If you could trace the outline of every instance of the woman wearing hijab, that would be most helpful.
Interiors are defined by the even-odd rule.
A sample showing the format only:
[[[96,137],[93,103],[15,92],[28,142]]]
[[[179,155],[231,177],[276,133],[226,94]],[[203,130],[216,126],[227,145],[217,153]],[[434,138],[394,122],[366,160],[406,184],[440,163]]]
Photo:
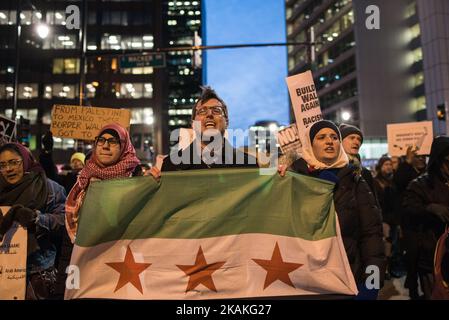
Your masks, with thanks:
[[[66,207],[66,228],[67,232],[64,237],[61,256],[58,269],[58,275],[55,298],[62,298],[64,294],[66,277],[65,270],[69,264],[78,226],[79,212],[90,183],[97,181],[131,177],[136,168],[140,163],[130,139],[129,135],[126,129],[117,124],[109,124],[102,128],[95,140],[91,155],[88,161],[86,160],[83,168],[78,175],[77,181],[71,190],[67,198]]]
[[[134,170],[140,163],[130,139],[129,135],[126,129],[117,124],[110,124],[102,128],[98,136],[96,137],[91,158],[80,172],[76,183],[68,195],[66,206],[66,227],[70,238],[73,244],[75,239],[78,222],[78,214],[87,190],[90,183],[94,181],[131,177]]]
[[[0,206],[11,206],[10,210],[4,216],[0,225],[0,239],[5,234],[15,221],[28,229],[28,238],[27,277],[28,281],[26,299],[41,299],[48,298],[51,293],[56,277],[54,267],[57,250],[54,239],[59,236],[64,224],[64,206],[66,198],[64,188],[55,182],[46,178],[44,171],[34,158],[28,149],[18,143],[9,143],[0,147]]]
[[[383,281],[385,258],[382,237],[382,226],[381,215],[373,195],[365,181],[357,174],[355,169],[349,165],[348,157],[341,146],[341,136],[339,130],[333,122],[324,120],[315,123],[310,127],[301,151],[302,157],[294,162],[290,169],[295,172],[330,181],[335,183],[334,194],[333,196],[344,245],[352,272],[360,292],[358,298],[363,299],[376,299],[378,290],[367,290],[365,280],[370,274],[366,274],[368,266],[377,266],[379,269],[380,285]],[[286,172],[281,167],[281,176]]]

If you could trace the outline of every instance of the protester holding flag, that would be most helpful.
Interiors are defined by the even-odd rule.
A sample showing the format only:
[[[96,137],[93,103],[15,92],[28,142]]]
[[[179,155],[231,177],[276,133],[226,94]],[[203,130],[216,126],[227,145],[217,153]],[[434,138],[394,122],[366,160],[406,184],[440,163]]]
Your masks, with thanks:
[[[185,150],[181,150],[170,155],[163,160],[162,171],[171,171],[196,169],[249,167],[256,168],[258,167],[256,159],[248,154],[235,149],[225,137],[225,132],[229,123],[228,110],[225,103],[211,87],[203,87],[201,95],[192,110],[192,126],[196,133],[196,138]],[[195,127],[195,121],[198,125],[198,128]]]
[[[26,299],[44,299],[49,297],[53,291],[56,278],[56,273],[54,268],[57,249],[53,240],[63,229],[64,221],[64,205],[66,197],[64,188],[55,182],[47,178],[40,164],[36,162],[29,150],[20,144],[16,143],[7,143],[0,148],[0,205],[12,207],[6,214],[0,226],[0,238],[11,226],[15,220],[28,230],[27,284]]]
[[[429,162],[427,166],[427,173],[412,181],[409,185],[404,195],[403,204],[408,223],[408,227],[413,231],[416,237],[416,246],[413,258],[425,299],[430,299],[434,283],[433,278],[433,262],[437,239],[444,233],[446,224],[449,224],[449,137],[440,137],[435,138],[432,144]]]
[[[373,299],[377,297],[378,290],[370,290],[366,288],[365,281],[367,277],[367,267],[378,266],[380,287],[383,283],[385,259],[382,237],[382,228],[381,215],[373,195],[365,181],[356,173],[356,169],[349,164],[348,157],[341,146],[341,137],[340,132],[334,123],[326,120],[322,120],[315,123],[309,128],[301,152],[302,157],[292,164],[291,170],[300,173],[335,182],[334,200],[344,245],[352,271],[359,288],[359,298]],[[285,174],[285,169],[280,167],[281,175]]]
[[[87,161],[85,165],[78,175],[77,181],[71,190],[67,198],[66,207],[66,228],[67,232],[64,236],[61,256],[59,264],[59,273],[57,283],[56,298],[62,298],[65,287],[65,269],[69,264],[71,254],[77,231],[79,215],[78,214],[81,207],[88,188],[91,182],[119,178],[124,178],[131,177],[135,169],[140,163],[130,139],[129,134],[126,129],[117,124],[110,124],[103,127],[96,138],[91,158]]]
[[[140,163],[130,139],[129,134],[126,129],[117,124],[111,124],[105,126],[100,130],[100,134],[96,137],[91,160],[87,163],[78,176],[77,182],[68,195],[66,206],[66,226],[68,233],[73,243],[75,238],[78,221],[78,213],[84,199],[89,184],[94,181],[105,180],[130,177],[135,169]]]

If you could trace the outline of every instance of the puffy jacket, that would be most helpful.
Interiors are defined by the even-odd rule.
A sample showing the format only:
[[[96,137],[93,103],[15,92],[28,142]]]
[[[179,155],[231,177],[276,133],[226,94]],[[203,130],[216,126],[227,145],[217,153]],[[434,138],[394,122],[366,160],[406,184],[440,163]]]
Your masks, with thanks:
[[[354,277],[357,283],[363,283],[365,278],[368,276],[365,272],[367,267],[373,264],[379,268],[381,285],[383,285],[383,278],[385,271],[385,264],[384,247],[382,239],[382,223],[381,214],[374,196],[367,184],[360,175],[356,175],[355,169],[349,166],[339,169],[308,171],[306,162],[302,158],[293,163],[292,170],[299,173],[306,174],[336,182],[334,193],[334,201],[340,226],[343,242]]]

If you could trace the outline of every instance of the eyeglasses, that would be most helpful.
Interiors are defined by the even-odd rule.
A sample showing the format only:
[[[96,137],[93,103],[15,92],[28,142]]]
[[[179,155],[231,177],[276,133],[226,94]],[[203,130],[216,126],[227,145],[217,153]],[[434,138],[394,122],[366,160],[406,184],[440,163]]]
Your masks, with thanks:
[[[203,116],[207,115],[210,109],[213,116],[220,116],[224,115],[224,111],[222,107],[218,106],[213,106],[211,107],[205,107],[198,109],[197,108],[196,115]]]
[[[23,160],[21,159],[13,159],[6,162],[0,162],[0,170],[2,171],[7,170],[8,166],[9,167],[14,169],[18,167],[22,164]]]
[[[113,137],[107,139],[103,137],[96,137],[95,142],[96,140],[96,145],[101,146],[103,146],[107,141],[109,146],[116,146],[120,144],[120,140],[117,139]]]

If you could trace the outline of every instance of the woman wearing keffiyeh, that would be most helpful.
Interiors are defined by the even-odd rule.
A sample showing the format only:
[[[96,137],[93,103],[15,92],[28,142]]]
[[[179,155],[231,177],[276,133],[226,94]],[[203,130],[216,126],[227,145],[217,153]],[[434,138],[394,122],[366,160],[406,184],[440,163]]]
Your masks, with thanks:
[[[79,211],[84,199],[88,186],[92,181],[105,180],[130,177],[135,169],[140,163],[130,139],[128,132],[124,128],[117,124],[112,124],[104,126],[100,131],[100,134],[96,137],[91,159],[87,163],[79,175],[76,183],[70,192],[67,199],[66,206],[66,225],[67,231],[72,243],[74,243],[78,224]]]

